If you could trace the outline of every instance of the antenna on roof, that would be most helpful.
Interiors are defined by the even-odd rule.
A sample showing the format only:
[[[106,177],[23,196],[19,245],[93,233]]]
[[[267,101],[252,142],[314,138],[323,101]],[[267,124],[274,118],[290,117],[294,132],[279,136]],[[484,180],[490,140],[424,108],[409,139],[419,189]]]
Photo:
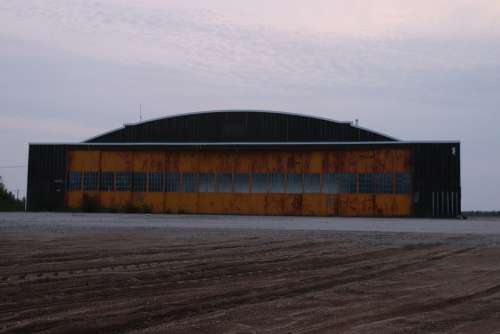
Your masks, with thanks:
[[[142,120],[142,104],[140,104],[139,107],[139,118],[141,122]]]
[[[359,124],[359,119],[355,119],[355,126],[358,126]]]

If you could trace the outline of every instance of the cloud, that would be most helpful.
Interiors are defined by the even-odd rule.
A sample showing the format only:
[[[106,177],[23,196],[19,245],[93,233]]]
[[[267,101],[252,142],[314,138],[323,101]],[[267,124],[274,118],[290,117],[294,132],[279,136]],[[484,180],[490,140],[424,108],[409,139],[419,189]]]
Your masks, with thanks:
[[[4,158],[25,159],[28,141],[78,141],[138,119],[138,106],[141,102],[146,118],[200,110],[245,108],[282,110],[316,115],[342,120],[360,119],[362,125],[405,139],[462,139],[463,158],[464,208],[493,208],[500,193],[492,187],[482,187],[478,172],[489,173],[489,179],[500,179],[500,171],[484,169],[500,162],[489,150],[500,143],[500,135],[497,130],[500,80],[500,4],[494,1],[445,0],[408,2],[395,0],[361,1],[310,0],[307,5],[297,0],[257,0],[247,3],[231,0],[212,0],[208,2],[177,0],[106,1],[62,0],[0,0],[0,101],[2,108],[0,118]],[[17,176],[17,180],[24,180],[25,174]]]

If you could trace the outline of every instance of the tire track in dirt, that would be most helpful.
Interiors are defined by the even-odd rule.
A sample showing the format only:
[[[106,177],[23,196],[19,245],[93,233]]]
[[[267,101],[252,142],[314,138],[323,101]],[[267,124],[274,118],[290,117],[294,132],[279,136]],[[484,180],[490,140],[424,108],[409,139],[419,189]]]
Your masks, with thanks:
[[[243,279],[253,274],[263,275],[271,273],[281,273],[285,272],[296,271],[296,268],[285,268],[279,267],[268,269],[256,270],[248,272],[241,272],[230,274],[218,275],[211,277],[205,277],[201,279],[197,279],[191,280],[186,277],[180,276],[173,280],[165,282],[164,279],[161,284],[155,283],[148,286],[153,289],[163,288],[176,288],[176,286],[204,282],[202,283],[213,282],[223,282],[224,279],[239,278]],[[394,249],[384,249],[379,251],[356,254],[343,258],[333,258],[331,264],[332,266],[352,262],[363,261],[374,257],[383,257],[394,253]],[[95,299],[89,299],[81,300],[80,298],[79,302],[93,302]],[[50,302],[45,305],[37,303],[40,306],[50,307]],[[121,296],[115,292],[113,296],[115,298]],[[143,284],[142,284],[136,288],[144,288]],[[135,288],[135,286],[130,286],[126,289]],[[103,289],[107,288],[105,283],[102,288]],[[96,288],[100,289],[101,287],[97,286]],[[84,286],[84,289],[89,288]]]
[[[197,316],[218,310],[234,308],[240,305],[267,302],[277,299],[284,298],[290,298],[313,291],[316,292],[324,289],[341,286],[357,280],[365,280],[383,275],[389,274],[389,271],[385,270],[384,271],[376,272],[369,275],[344,277],[333,281],[329,280],[326,282],[329,286],[314,284],[307,287],[277,289],[274,287],[254,290],[249,293],[248,290],[239,290],[215,296],[184,301],[181,305],[171,307],[160,311],[156,307],[143,309],[141,311],[150,314],[148,318],[148,324],[167,320],[172,321],[179,320],[184,318]],[[455,254],[456,252],[442,253],[438,256],[434,255],[423,261],[415,262],[419,263],[442,258]],[[127,327],[136,327],[130,323]],[[406,264],[400,268],[407,268]],[[396,266],[391,272],[398,269]],[[135,324],[140,327],[147,324],[139,325]],[[322,289],[316,290],[319,286]],[[460,250],[459,252],[463,252],[466,250]]]

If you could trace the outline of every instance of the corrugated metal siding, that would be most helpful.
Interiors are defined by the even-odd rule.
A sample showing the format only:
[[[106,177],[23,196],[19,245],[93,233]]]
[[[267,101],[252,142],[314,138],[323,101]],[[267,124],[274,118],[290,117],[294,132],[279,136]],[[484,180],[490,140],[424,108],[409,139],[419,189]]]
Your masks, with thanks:
[[[65,209],[66,169],[66,147],[63,145],[30,145],[29,149],[27,197],[27,211],[59,211]]]
[[[121,129],[99,136],[87,142],[150,142],[173,141],[209,142],[242,141],[249,142],[262,141],[393,141],[392,138],[367,130],[351,126],[349,123],[342,123],[298,115],[267,112],[221,111],[171,117],[142,123],[135,125],[128,125]]]
[[[448,144],[426,144],[414,145],[414,195],[418,201],[416,204],[416,214],[419,216],[432,217],[457,217],[461,212],[460,143],[450,143]]]
[[[248,171],[252,168],[259,168],[258,164],[264,165],[271,171],[283,168],[287,170],[301,172],[304,168],[337,171],[341,168],[352,168],[359,171],[370,169],[381,171],[387,168],[394,170],[411,170],[413,175],[413,196],[409,199],[398,199],[396,203],[393,197],[378,196],[374,199],[353,198],[333,196],[324,199],[320,206],[310,209],[317,202],[313,195],[301,196],[290,194],[278,200],[272,193],[266,196],[261,204],[259,197],[242,195],[225,198],[232,195],[221,194],[220,201],[214,204],[213,198],[206,198],[206,194],[185,194],[194,198],[183,199],[175,194],[144,194],[143,201],[150,202],[166,201],[180,205],[185,201],[196,201],[196,210],[207,208],[217,208],[213,212],[224,209],[229,213],[252,213],[255,209],[254,205],[263,205],[267,208],[283,206],[283,214],[300,214],[315,210],[325,215],[347,215],[348,211],[362,212],[366,210],[376,216],[401,215],[411,206],[414,210],[413,215],[419,217],[456,217],[461,211],[460,164],[460,143],[380,143],[380,144],[311,146],[286,146],[275,145],[263,147],[258,145],[246,146],[201,146],[195,145],[186,147],[162,145],[102,145],[30,145],[28,180],[28,211],[65,210],[65,189],[67,165],[72,158],[66,154],[68,150],[109,152],[100,156],[101,169],[113,169],[136,170],[143,166],[145,170],[155,171],[157,167],[166,170],[177,170],[196,167],[201,171],[224,170],[230,171],[234,169]],[[101,201],[123,205],[132,199],[132,194],[125,193],[119,199],[113,195],[101,193]],[[253,167],[243,153],[260,150],[258,163]],[[189,160],[180,153],[187,150],[194,151],[205,164],[197,165],[196,159]],[[360,152],[357,157],[348,158],[349,154],[338,152],[355,150]],[[163,163],[148,154],[161,156],[170,151]],[[320,161],[316,156],[318,150],[329,152]],[[160,212],[165,208],[165,204],[157,204],[155,211]],[[407,148],[413,152],[410,158],[403,153]],[[192,212],[193,207],[184,207],[182,212]],[[116,161],[129,161],[127,167]],[[276,159],[276,152],[290,152],[279,155]],[[233,212],[229,209],[233,206],[238,208]],[[140,151],[148,151],[147,157]],[[112,158],[110,154],[122,158]],[[304,160],[303,155],[309,156]]]

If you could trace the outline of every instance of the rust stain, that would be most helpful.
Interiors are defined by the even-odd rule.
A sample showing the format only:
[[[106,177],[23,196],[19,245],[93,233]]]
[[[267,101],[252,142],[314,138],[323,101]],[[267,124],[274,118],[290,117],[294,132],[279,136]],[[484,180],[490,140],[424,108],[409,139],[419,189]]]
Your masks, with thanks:
[[[412,172],[412,153],[410,149],[381,149],[371,150],[363,149],[349,150],[304,152],[300,151],[250,151],[238,152],[234,151],[222,152],[176,151],[172,152],[144,151],[139,152],[98,150],[73,150],[68,152],[68,171],[158,172],[201,173],[271,173],[278,172],[299,173],[303,172],[312,173],[389,173]],[[91,192],[75,191],[66,193],[67,206],[73,208],[81,208],[84,195],[97,196],[102,207],[119,210],[131,205],[138,207],[148,207],[152,212],[181,213],[299,215],[338,216],[409,216],[413,210],[411,194],[292,194],[278,193],[274,194],[256,193],[187,193],[143,192],[139,193],[127,192]]]

